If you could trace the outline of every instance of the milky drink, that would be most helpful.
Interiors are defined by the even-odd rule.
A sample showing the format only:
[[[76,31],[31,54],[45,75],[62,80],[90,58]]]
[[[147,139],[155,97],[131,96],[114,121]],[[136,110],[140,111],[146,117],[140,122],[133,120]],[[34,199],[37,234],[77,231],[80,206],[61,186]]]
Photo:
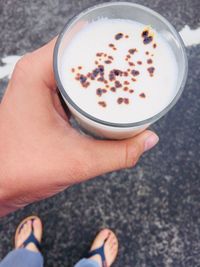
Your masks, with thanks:
[[[102,18],[88,24],[79,32],[78,32],[65,49],[61,63],[61,81],[68,95],[79,108],[96,118],[107,122],[116,123],[132,123],[141,121],[149,118],[155,115],[164,109],[173,99],[177,91],[177,81],[178,69],[175,57],[170,47],[165,39],[150,26],[144,25],[134,21],[128,20]]]

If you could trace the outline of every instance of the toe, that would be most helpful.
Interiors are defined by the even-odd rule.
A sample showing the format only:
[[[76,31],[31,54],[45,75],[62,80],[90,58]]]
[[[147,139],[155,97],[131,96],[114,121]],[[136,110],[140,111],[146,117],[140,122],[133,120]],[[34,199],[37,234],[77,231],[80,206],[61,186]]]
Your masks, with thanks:
[[[101,246],[102,246],[106,239],[108,239],[110,234],[110,230],[108,229],[104,229],[101,231],[100,232],[95,239],[92,245],[91,250],[93,250]]]
[[[36,238],[39,242],[41,241],[42,233],[42,224],[39,218],[35,218],[33,222],[33,224],[34,234]]]

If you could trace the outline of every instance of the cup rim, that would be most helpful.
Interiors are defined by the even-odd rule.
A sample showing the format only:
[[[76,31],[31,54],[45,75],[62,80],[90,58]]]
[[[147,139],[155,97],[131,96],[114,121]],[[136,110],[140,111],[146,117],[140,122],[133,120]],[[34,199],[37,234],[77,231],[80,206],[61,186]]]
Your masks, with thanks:
[[[152,123],[156,121],[166,114],[178,101],[182,93],[187,79],[188,69],[188,62],[184,43],[179,33],[169,21],[164,17],[157,12],[148,7],[139,4],[128,2],[122,1],[120,2],[107,2],[91,6],[85,9],[71,18],[71,19],[66,22],[58,37],[54,48],[53,57],[53,66],[55,78],[56,82],[57,82],[58,88],[61,94],[72,107],[83,116],[92,121],[105,126],[115,127],[122,128],[130,128]],[[168,26],[175,36],[177,41],[178,41],[182,52],[184,63],[184,73],[182,81],[180,86],[176,94],[170,103],[162,110],[158,113],[144,120],[139,121],[130,123],[118,123],[102,120],[93,116],[82,109],[75,103],[67,93],[63,86],[59,75],[58,68],[58,60],[57,60],[59,48],[65,33],[66,33],[70,26],[84,15],[95,10],[99,8],[119,5],[125,5],[135,7],[145,11],[155,16],[164,23]]]

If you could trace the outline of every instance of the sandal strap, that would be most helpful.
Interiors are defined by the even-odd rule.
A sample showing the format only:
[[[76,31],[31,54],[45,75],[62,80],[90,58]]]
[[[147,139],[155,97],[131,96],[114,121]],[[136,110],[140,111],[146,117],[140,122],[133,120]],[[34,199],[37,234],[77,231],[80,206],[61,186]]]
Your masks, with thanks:
[[[107,267],[107,265],[105,255],[104,248],[105,244],[105,242],[102,246],[87,253],[87,258],[89,258],[95,255],[100,255],[102,263],[102,265],[103,267]]]
[[[36,238],[34,235],[34,232],[32,231],[28,238],[23,242],[22,247],[23,247],[25,248],[28,244],[32,243],[36,246],[39,251],[41,250],[41,244]]]
[[[27,239],[22,243],[21,247],[25,248],[28,244],[32,243],[36,246],[39,251],[41,250],[41,244],[37,239],[34,234],[34,230],[33,225],[34,219],[31,219],[31,232]],[[24,224],[20,227],[22,228]]]

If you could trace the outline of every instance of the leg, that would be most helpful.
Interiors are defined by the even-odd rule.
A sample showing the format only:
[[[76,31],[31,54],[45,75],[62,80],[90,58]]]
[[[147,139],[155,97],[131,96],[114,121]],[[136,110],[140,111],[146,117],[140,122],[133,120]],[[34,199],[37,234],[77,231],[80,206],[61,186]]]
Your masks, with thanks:
[[[89,258],[85,258],[79,261],[74,267],[110,267],[116,258],[118,250],[118,242],[117,238],[114,233],[110,230],[108,229],[104,229],[98,234],[93,243],[90,250],[89,254]]]
[[[43,267],[43,256],[38,252],[34,252],[23,248],[21,249],[16,249],[12,251],[1,261],[0,266],[1,267]]]
[[[39,250],[40,245],[42,236],[42,225],[41,220],[37,217],[35,216],[31,216],[22,221],[18,227],[15,234],[15,249],[8,254],[0,263],[0,267],[43,267],[43,257]]]
[[[101,267],[98,263],[97,261],[90,259],[84,259],[86,258],[82,259],[73,267]],[[0,266],[1,267],[1,264]]]

